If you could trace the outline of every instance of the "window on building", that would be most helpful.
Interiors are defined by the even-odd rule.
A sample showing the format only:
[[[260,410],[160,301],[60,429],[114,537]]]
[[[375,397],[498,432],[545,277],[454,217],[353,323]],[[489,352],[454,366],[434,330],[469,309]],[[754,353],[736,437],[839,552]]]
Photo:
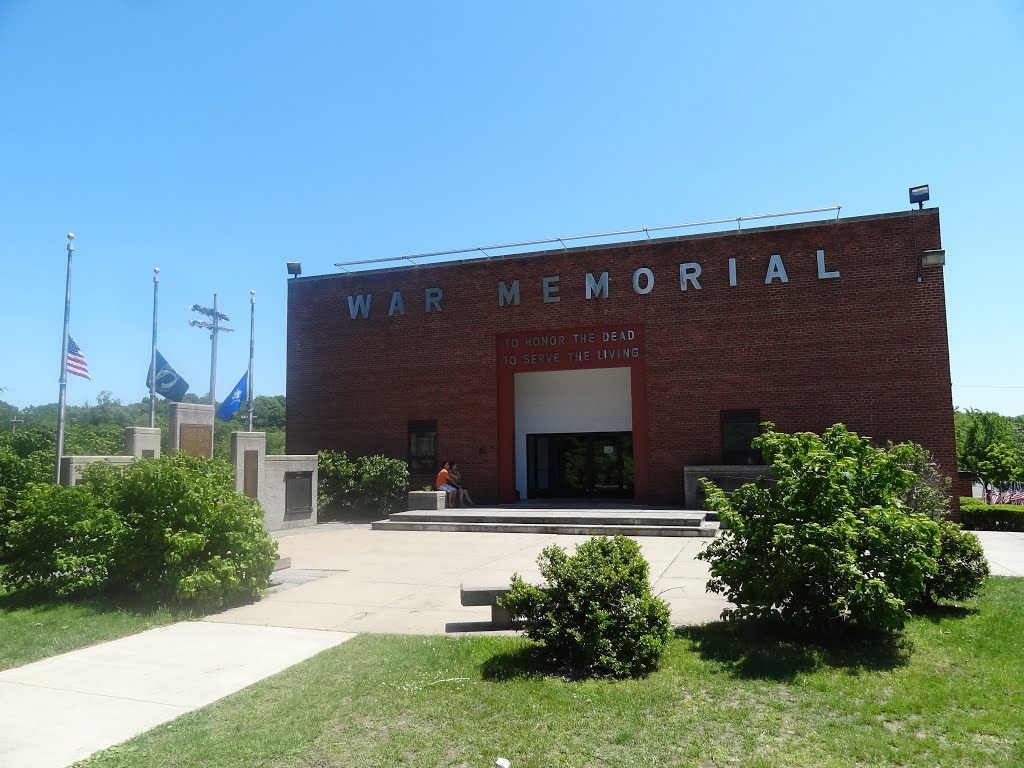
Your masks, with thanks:
[[[437,426],[435,420],[429,421],[409,421],[409,468],[411,473],[430,473],[436,471],[438,466],[437,455]]]
[[[760,415],[757,409],[721,411],[722,464],[758,465],[764,463],[761,452],[751,447],[752,440],[760,434]]]

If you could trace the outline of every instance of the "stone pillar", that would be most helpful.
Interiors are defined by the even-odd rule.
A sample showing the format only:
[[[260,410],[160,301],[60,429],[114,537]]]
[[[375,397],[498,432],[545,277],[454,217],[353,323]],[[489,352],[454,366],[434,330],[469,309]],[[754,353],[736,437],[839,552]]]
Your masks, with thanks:
[[[159,458],[161,454],[161,432],[160,428],[138,427],[127,427],[124,431],[124,455],[139,458]]]
[[[266,432],[232,432],[231,436],[230,461],[235,469],[235,490],[258,500],[263,496],[265,478]]]
[[[213,430],[215,411],[213,405],[172,402],[169,406],[169,444],[171,451],[182,451],[195,457],[213,458]]]

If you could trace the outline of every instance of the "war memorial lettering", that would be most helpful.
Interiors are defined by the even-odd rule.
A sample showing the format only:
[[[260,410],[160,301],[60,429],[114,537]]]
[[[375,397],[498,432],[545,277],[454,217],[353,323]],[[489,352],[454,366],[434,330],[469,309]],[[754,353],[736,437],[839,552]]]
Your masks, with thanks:
[[[606,271],[597,276],[589,272],[585,274],[584,299],[589,300],[609,298],[610,273]],[[700,279],[704,271],[703,264],[696,262],[678,264],[680,291],[702,290]],[[499,307],[521,305],[521,281],[516,279],[509,282],[500,279],[497,284],[497,301]],[[764,285],[790,283],[782,254],[771,254],[764,275]],[[369,318],[372,307],[373,293],[346,296],[350,320]],[[638,295],[648,295],[654,290],[655,274],[649,267],[640,267],[633,274],[631,279],[633,292]],[[541,299],[544,304],[561,302],[560,288],[561,276],[554,275],[541,277]],[[424,292],[424,313],[441,312],[444,290],[439,287],[427,287]],[[840,271],[827,269],[824,249],[818,249],[815,255],[818,280],[841,278]],[[401,291],[392,291],[388,313],[389,317],[406,315],[405,302]],[[727,262],[729,287],[739,286],[737,274],[737,257],[730,257]]]

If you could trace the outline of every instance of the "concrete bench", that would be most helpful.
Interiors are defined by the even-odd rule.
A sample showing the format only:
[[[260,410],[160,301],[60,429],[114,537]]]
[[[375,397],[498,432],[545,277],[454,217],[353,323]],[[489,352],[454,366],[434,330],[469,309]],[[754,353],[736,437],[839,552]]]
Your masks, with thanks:
[[[501,586],[491,585],[476,585],[468,586],[464,584],[460,584],[460,598],[462,606],[491,606],[491,622],[494,629],[512,629],[522,627],[522,622],[513,620],[509,612],[497,604],[498,598],[505,596],[511,587],[507,583]]]

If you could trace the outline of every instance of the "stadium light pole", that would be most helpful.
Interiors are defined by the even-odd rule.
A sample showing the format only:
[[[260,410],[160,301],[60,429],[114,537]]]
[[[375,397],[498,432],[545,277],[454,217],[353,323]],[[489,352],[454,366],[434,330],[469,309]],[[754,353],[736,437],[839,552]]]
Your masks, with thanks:
[[[248,416],[248,431],[253,432],[253,371],[254,349],[254,332],[255,290],[250,290],[250,338],[249,363],[247,380],[248,400],[247,406]]]
[[[150,404],[149,425],[150,429],[155,427],[156,383],[156,358],[158,322],[157,317],[159,277],[160,268],[156,266],[153,270],[154,274],[153,279],[153,312],[151,357],[150,380]]]
[[[234,332],[231,328],[224,327],[219,324],[221,320],[229,321],[229,317],[218,311],[218,295],[214,294],[213,308],[210,308],[196,304],[190,305],[189,309],[211,318],[212,322],[192,320],[188,324],[192,326],[211,330],[211,371],[209,401],[211,405],[216,405],[215,397],[216,375],[217,345],[218,336],[220,332]]]
[[[60,485],[61,475],[61,465],[63,453],[67,374],[67,357],[69,341],[70,296],[72,268],[72,260],[74,249],[73,242],[75,235],[68,232],[67,237],[68,242],[66,247],[67,253],[66,291],[65,300],[60,376],[59,381],[59,400],[56,447],[56,468],[55,475],[56,483]]]

